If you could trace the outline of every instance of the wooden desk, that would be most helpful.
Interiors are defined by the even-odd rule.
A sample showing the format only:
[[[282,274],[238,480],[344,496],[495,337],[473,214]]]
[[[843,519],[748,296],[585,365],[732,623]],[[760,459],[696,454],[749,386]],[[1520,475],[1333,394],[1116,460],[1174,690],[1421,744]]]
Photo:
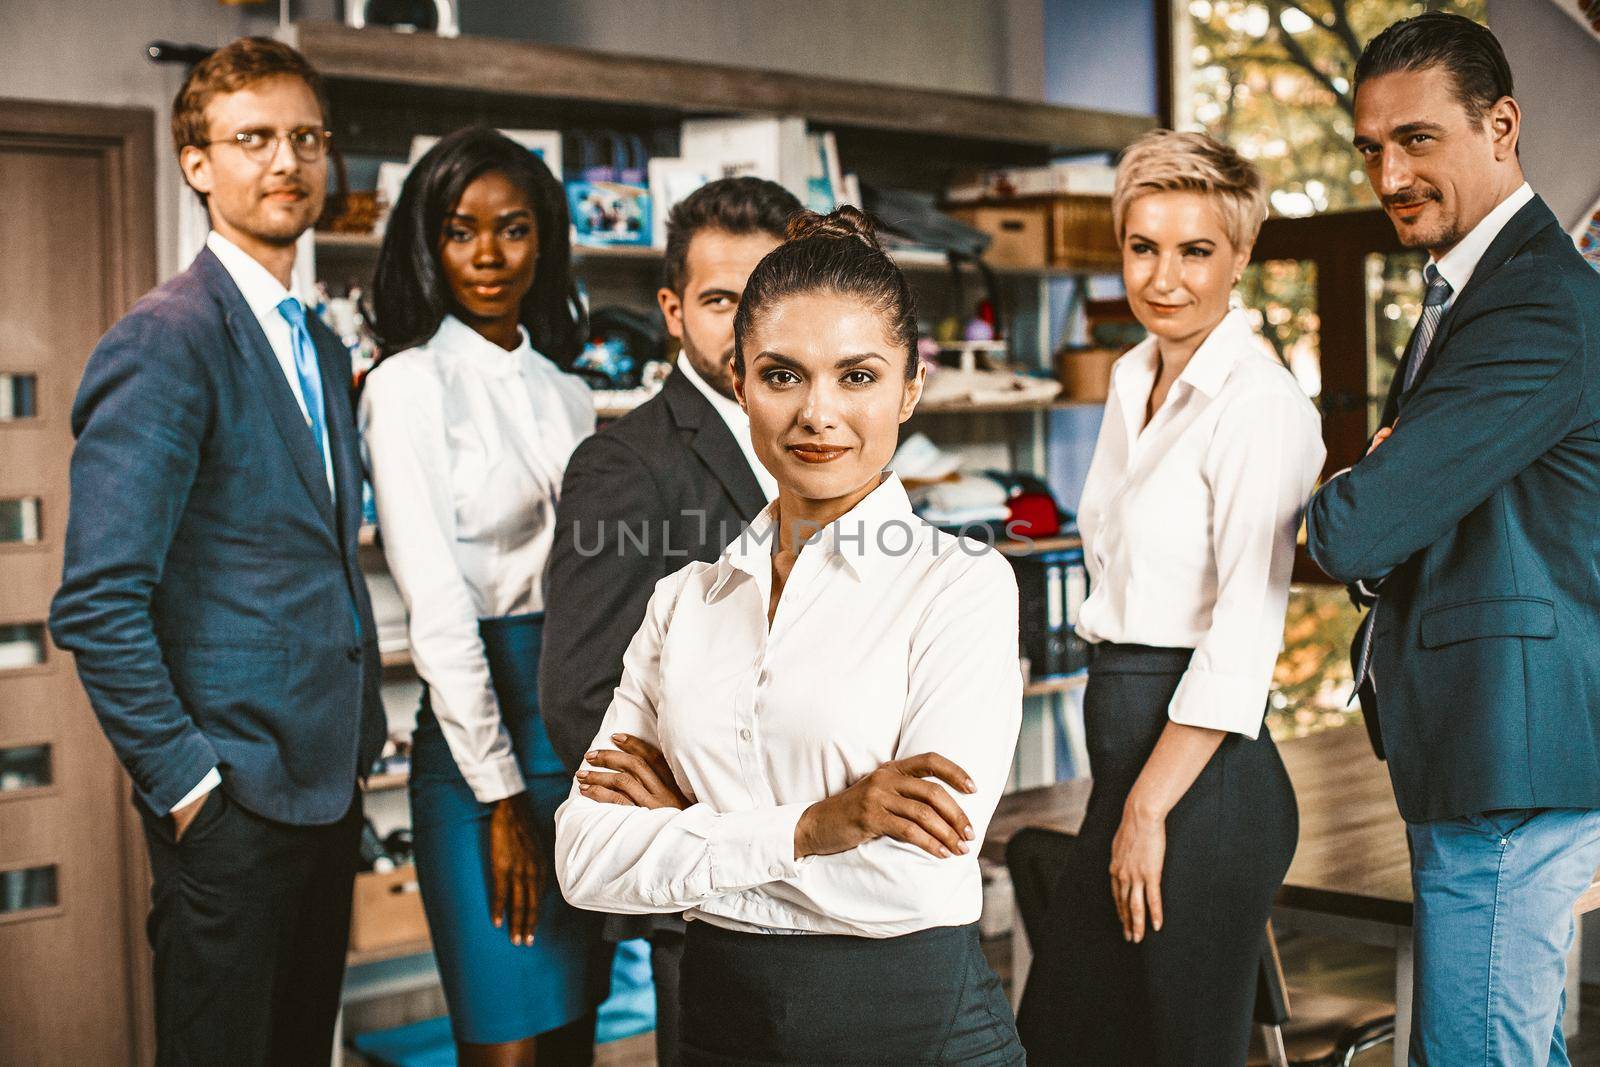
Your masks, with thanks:
[[[1364,729],[1350,725],[1286,742],[1279,747],[1299,799],[1300,835],[1295,858],[1277,897],[1278,911],[1292,914],[1295,926],[1394,948],[1396,956],[1396,1063],[1404,1065],[1409,1034],[1412,973],[1412,890],[1404,823],[1396,807],[1386,765],[1374,758]],[[1031,826],[1075,834],[1083,820],[1091,782],[1080,779],[1004,796],[999,803],[980,854],[985,861],[1003,865],[1005,845],[1016,831]],[[1568,1004],[1577,1005],[1578,943],[1568,961]],[[1600,883],[1598,879],[1578,901],[1579,916],[1600,907]],[[1027,949],[1014,941],[1014,982],[1019,987]],[[1568,1033],[1576,1033],[1577,1011],[1567,1012]]]

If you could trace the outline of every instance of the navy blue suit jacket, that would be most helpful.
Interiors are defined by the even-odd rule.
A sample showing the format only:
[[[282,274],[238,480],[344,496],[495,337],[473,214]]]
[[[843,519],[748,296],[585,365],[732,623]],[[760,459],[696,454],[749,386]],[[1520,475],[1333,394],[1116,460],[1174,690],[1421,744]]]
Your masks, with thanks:
[[[350,398],[351,362],[338,338],[311,317],[321,371],[337,498],[329,495],[323,459],[256,317],[219,259],[204,249],[188,270],[144,297],[98,344],[88,363],[71,415],[75,436],[63,581],[51,608],[50,628],[57,645],[73,652],[93,708],[142,801],[163,816],[216,765],[229,798],[265,817],[300,825],[328,824],[343,816],[385,736],[376,630],[357,558],[362,478]]]
[[[1307,515],[1310,554],[1328,574],[1342,581],[1383,582],[1373,621],[1372,691],[1363,693],[1364,711],[1375,717],[1402,816],[1413,822],[1512,808],[1557,807],[1600,808],[1600,276],[1586,264],[1543,201],[1535,197],[1507,222],[1438,326],[1427,360],[1410,391],[1401,393],[1399,372],[1382,423],[1396,426],[1388,441],[1313,496]]]

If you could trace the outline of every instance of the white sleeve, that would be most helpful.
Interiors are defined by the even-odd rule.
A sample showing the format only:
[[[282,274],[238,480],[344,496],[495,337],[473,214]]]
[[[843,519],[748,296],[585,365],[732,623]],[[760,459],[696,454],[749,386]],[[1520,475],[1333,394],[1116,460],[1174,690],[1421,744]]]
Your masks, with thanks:
[[[575,783],[556,815],[556,869],[563,896],[576,907],[621,914],[679,912],[715,898],[795,875],[801,866],[794,858],[794,828],[807,803],[718,814],[702,802],[685,809],[651,809],[598,802],[581,795]],[[592,747],[613,750],[612,733],[628,733],[660,748],[657,713],[660,691],[660,651],[678,596],[694,568],[689,566],[657,582],[643,622],[624,655],[622,677]]]
[[[169,809],[168,815],[184,808],[205,796],[221,784],[219,769],[213,766],[187,794]]]
[[[1217,586],[1210,628],[1199,644],[1168,707],[1170,721],[1237,733],[1254,739],[1260,732],[1273,671],[1282,643],[1285,614],[1301,517],[1325,455],[1316,415],[1305,398],[1276,392],[1248,395],[1232,402],[1220,419],[1203,466],[1213,499],[1212,537]]]
[[[916,846],[882,836],[843,853],[815,857],[772,894],[809,912],[856,926],[910,930],[923,928],[928,914],[952,914],[967,894],[974,909],[981,906],[981,878],[976,857],[1010,774],[1021,720],[1023,682],[1019,663],[1018,594],[1014,571],[1002,555],[992,550],[960,561],[966,565],[934,598],[912,637],[908,699],[896,760],[935,751],[968,772],[976,787],[974,794],[951,793],[973,824],[969,853],[939,859]]]
[[[429,687],[431,706],[456,764],[479,803],[490,803],[526,789],[509,734],[503,724],[479,630],[475,603],[454,556],[455,517],[442,408],[435,381],[402,365],[380,366],[365,382],[359,412],[363,456],[373,488],[388,567],[407,609],[410,651],[418,674]]]

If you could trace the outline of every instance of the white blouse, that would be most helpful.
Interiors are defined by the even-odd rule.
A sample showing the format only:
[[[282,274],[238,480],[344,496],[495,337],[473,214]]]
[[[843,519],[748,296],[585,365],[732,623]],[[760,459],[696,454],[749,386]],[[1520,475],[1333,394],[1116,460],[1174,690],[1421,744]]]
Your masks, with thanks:
[[[1148,425],[1141,428],[1158,367],[1157,339],[1148,337],[1115,364],[1104,417],[1078,515],[1091,587],[1076,629],[1085,640],[1195,649],[1195,653],[1168,708],[1173,722],[1258,736],[1282,635],[1300,517],[1325,460],[1318,413],[1288,370],[1268,353],[1240,309],[1233,309],[1201,344]]]
[[[624,656],[624,673],[593,747],[614,748],[609,736],[623,731],[659,745],[693,805],[684,811],[612,805],[589,800],[574,787],[556,815],[558,877],[565,897],[579,907],[616,913],[689,912],[690,918],[747,931],[888,936],[977,920],[982,902],[977,849],[1010,771],[1021,716],[1017,586],[1008,562],[990,547],[937,532],[914,516],[902,485],[892,476],[800,552],[768,630],[775,505],[770,505],[715,563],[693,563],[658,583],[645,619]],[[794,859],[794,832],[802,812],[892,760],[930,751],[945,755],[971,774],[977,792],[955,797],[973,822],[972,851],[942,859],[885,837],[840,854]]]
[[[358,411],[365,467],[373,487],[388,566],[408,610],[411,654],[453,757],[478,801],[488,803],[522,791],[526,787],[501,717],[478,627],[478,619],[542,611],[542,578],[552,541],[556,504],[566,463],[579,441],[594,431],[595,415],[590,389],[533,349],[524,331],[519,349],[508,352],[449,315],[426,344],[385,358],[366,378]]]

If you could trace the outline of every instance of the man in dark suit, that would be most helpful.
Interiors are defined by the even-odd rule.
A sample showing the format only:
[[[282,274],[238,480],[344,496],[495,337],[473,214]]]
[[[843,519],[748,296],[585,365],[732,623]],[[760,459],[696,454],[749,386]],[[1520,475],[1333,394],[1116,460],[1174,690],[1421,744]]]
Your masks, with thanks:
[[[1404,244],[1430,252],[1422,314],[1367,457],[1320,489],[1308,510],[1310,552],[1324,570],[1375,599],[1355,644],[1357,681],[1408,827],[1415,894],[1416,977],[1410,1054],[1414,1064],[1567,1064],[1561,1023],[1565,958],[1574,936],[1572,909],[1600,863],[1600,396],[1600,277],[1584,263],[1550,211],[1524,182],[1517,152],[1520,117],[1504,55],[1490,31],[1461,17],[1433,14],[1396,23],[1370,42],[1356,69],[1355,141],[1373,185]]]
[[[710,182],[673,208],[667,226],[665,281],[657,296],[669,332],[682,343],[676,369],[657,396],[578,446],[566,468],[545,581],[545,638],[540,667],[541,708],[553,747],[574,773],[590,747],[621,676],[623,652],[640,625],[656,582],[694,560],[713,561],[776,494],[776,483],[755,457],[747,420],[734,397],[732,381],[733,318],[749,274],[762,257],[782,241],[788,218],[802,207],[781,185],[751,177]],[[610,919],[606,933],[615,939],[650,935],[657,996],[657,1050],[659,1063],[675,1063],[677,1024],[677,963],[682,951],[682,920],[675,917]]]
[[[206,202],[214,230],[190,268],[142,299],[98,344],[88,363],[72,414],[75,435],[64,575],[49,618],[56,644],[72,652],[95,712],[132,781],[154,872],[149,934],[154,949],[158,1060],[161,1064],[327,1064],[342,981],[362,814],[358,784],[384,739],[376,629],[356,556],[362,481],[350,403],[350,355],[290,289],[295,240],[317,219],[325,195],[327,114],[319,78],[300,55],[276,41],[243,38],[193,68],[175,102],[172,127],[184,177]]]

